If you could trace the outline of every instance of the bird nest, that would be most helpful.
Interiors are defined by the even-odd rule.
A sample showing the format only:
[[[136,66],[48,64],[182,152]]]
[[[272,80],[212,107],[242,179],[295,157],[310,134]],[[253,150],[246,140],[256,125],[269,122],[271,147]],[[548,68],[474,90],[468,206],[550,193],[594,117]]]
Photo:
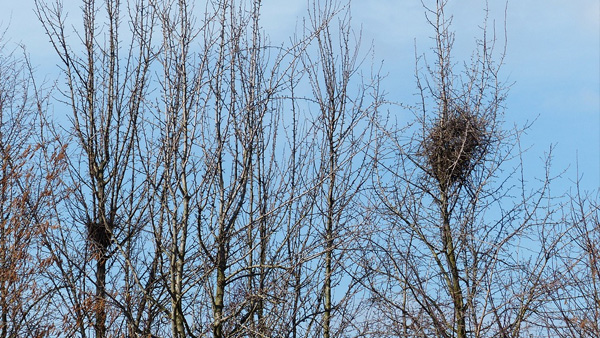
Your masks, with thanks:
[[[442,186],[451,186],[464,181],[468,178],[476,165],[483,156],[489,142],[487,135],[487,124],[485,120],[463,109],[454,108],[444,117],[439,119],[430,129],[421,145],[421,155],[425,158],[431,174]]]
[[[115,227],[108,223],[108,225],[101,221],[97,222],[90,222],[86,223],[88,232],[88,239],[91,243],[93,248],[97,249],[102,250],[110,246],[112,229]]]

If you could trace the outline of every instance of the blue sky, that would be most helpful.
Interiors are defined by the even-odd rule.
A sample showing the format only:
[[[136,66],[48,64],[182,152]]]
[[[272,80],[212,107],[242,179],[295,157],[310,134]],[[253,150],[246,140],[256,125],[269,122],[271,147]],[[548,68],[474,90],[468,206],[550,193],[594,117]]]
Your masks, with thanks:
[[[569,167],[562,179],[565,188],[576,179],[575,170],[577,161],[584,189],[591,190],[600,188],[600,0],[512,0],[508,2],[507,15],[508,46],[503,74],[508,82],[513,84],[509,93],[505,117],[508,127],[514,123],[521,125],[528,121],[536,121],[523,140],[524,147],[529,148],[525,158],[526,172],[536,176],[541,174],[542,158],[551,145],[556,145],[554,152],[553,170],[556,174]],[[415,41],[419,53],[427,52],[431,44],[431,30],[426,23],[420,0],[354,0],[352,6],[353,24],[358,29],[362,26],[364,51],[373,43],[376,61],[383,60],[382,73],[388,74],[383,84],[389,99],[409,104],[414,102],[414,67]],[[33,12],[33,0],[0,0],[0,27],[8,29],[5,37],[13,43],[22,43],[26,45],[33,64],[38,66],[38,73],[51,75],[56,59]],[[456,61],[469,56],[483,19],[484,0],[451,0],[448,12],[454,15]],[[306,8],[306,0],[263,0],[263,26],[274,42],[286,40]],[[502,29],[505,0],[489,0],[492,20],[496,19],[496,28]],[[77,0],[68,0],[72,16],[77,17]],[[399,110],[393,114],[410,114]]]

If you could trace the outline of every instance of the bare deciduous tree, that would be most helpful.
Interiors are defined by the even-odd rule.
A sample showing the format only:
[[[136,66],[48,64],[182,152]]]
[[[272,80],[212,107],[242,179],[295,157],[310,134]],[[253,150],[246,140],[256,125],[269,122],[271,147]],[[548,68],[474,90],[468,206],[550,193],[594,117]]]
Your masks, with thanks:
[[[55,142],[51,140],[43,140],[38,133],[40,127],[46,123],[41,110],[47,105],[40,88],[36,88],[31,67],[25,57],[19,58],[8,47],[0,36],[0,123],[0,319],[0,337],[48,337],[53,332],[54,324],[46,314],[49,310],[52,289],[42,277],[53,260],[45,251],[44,240],[53,225],[54,193],[60,189],[60,175],[65,168],[63,148],[54,149]],[[46,156],[49,166],[44,166]]]
[[[362,61],[360,54],[360,33],[353,32],[350,21],[350,4],[342,5],[335,1],[314,1],[309,11],[310,32],[314,34],[314,51],[309,48],[303,55],[303,64],[312,89],[311,101],[316,103],[313,123],[315,136],[319,143],[318,147],[320,155],[315,162],[318,166],[319,190],[315,207],[319,216],[316,220],[321,223],[322,251],[322,317],[320,334],[327,338],[341,335],[353,320],[350,307],[354,283],[348,272],[349,250],[361,245],[357,240],[361,227],[361,214],[356,202],[366,180],[371,167],[368,153],[371,134],[371,122],[381,100],[377,87],[376,78],[366,82],[359,74]],[[341,284],[339,295],[337,300],[333,298],[333,287]],[[341,317],[333,321],[335,313]],[[332,327],[335,321],[338,327]]]
[[[539,309],[540,314],[538,325],[545,334],[557,337],[597,337],[600,333],[600,294],[599,290],[600,274],[600,246],[599,241],[600,211],[597,197],[583,191],[577,181],[575,193],[569,196],[570,202],[564,220],[555,226],[563,231],[563,238],[560,246],[553,251],[552,260],[552,273],[555,277],[552,287],[548,288],[547,297],[551,300]]]
[[[546,238],[546,246],[530,251],[519,246],[525,241],[536,247],[542,233],[538,228],[551,222],[554,211],[547,189],[552,177],[546,177],[539,189],[528,192],[521,177],[503,174],[501,166],[511,165],[519,132],[502,131],[503,105],[507,89],[500,76],[504,53],[494,58],[498,36],[490,35],[486,22],[471,63],[458,73],[452,57],[454,34],[451,29],[452,18],[445,13],[448,1],[440,0],[430,7],[425,7],[427,18],[434,32],[433,63],[425,62],[424,72],[417,68],[417,85],[421,100],[415,111],[416,123],[398,132],[390,132],[388,124],[379,125],[380,134],[387,140],[381,143],[375,155],[378,163],[375,187],[378,205],[373,204],[374,214],[386,227],[375,228],[376,235],[371,242],[371,256],[363,263],[372,274],[367,274],[365,285],[372,290],[372,301],[380,312],[374,314],[379,322],[365,330],[375,335],[401,335],[407,337],[516,337],[520,336],[539,303],[546,286],[547,256],[556,245],[558,237]]]
[[[136,175],[134,157],[142,111],[141,103],[147,88],[148,68],[150,64],[151,18],[147,14],[149,5],[142,1],[123,3],[117,0],[96,1],[84,0],[81,7],[81,30],[69,35],[70,26],[61,1],[54,2],[36,1],[37,13],[59,58],[66,85],[60,89],[63,96],[62,102],[71,112],[68,120],[70,125],[65,131],[74,146],[69,149],[69,184],[76,187],[73,197],[68,200],[69,217],[62,218],[65,241],[62,245],[74,245],[67,249],[56,248],[57,255],[65,266],[58,267],[64,275],[64,285],[76,314],[73,326],[82,336],[86,335],[89,310],[93,313],[94,337],[103,338],[108,335],[108,326],[116,332],[122,332],[113,302],[118,296],[120,274],[111,274],[110,267],[115,261],[115,244],[130,241],[140,227],[142,200],[138,199],[142,182]],[[65,223],[75,224],[80,228],[68,230]],[[92,270],[89,266],[90,258],[96,262]],[[92,294],[88,289],[91,285],[95,289]]]

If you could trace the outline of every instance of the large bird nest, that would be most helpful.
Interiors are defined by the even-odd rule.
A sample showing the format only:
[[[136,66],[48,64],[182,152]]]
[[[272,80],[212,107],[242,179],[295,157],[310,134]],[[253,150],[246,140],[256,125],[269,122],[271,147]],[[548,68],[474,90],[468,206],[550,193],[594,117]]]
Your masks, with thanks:
[[[431,174],[442,186],[452,186],[466,181],[477,164],[483,157],[490,141],[487,129],[489,123],[483,118],[471,113],[467,110],[455,107],[449,110],[447,114],[439,118],[429,129],[421,145],[421,154],[425,159]]]

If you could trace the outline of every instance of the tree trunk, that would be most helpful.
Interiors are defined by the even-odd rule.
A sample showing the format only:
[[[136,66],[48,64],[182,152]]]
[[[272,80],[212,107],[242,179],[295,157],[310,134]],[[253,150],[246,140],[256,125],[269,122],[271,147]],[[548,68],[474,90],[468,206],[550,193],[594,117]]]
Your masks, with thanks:
[[[106,335],[106,267],[107,259],[106,248],[99,248],[98,259],[96,269],[96,291],[95,314],[96,320],[94,324],[95,336],[97,338],[104,338]]]
[[[441,208],[443,225],[442,223],[442,239],[444,248],[444,252],[450,273],[450,277],[447,281],[454,308],[454,316],[457,338],[466,338],[466,319],[463,292],[460,285],[460,281],[459,270],[455,251],[450,223],[450,213],[448,205],[447,191],[442,191],[442,199]]]
[[[333,137],[333,131],[330,132],[329,139],[330,146],[329,167],[329,182],[327,202],[328,210],[325,233],[326,240],[325,247],[325,269],[324,292],[323,338],[330,338],[330,329],[332,305],[331,293],[332,289],[331,283],[333,253],[334,245],[334,235],[333,231],[334,221],[334,207],[335,203],[334,194],[334,189],[336,177],[335,172],[336,167],[335,158],[335,151]]]
[[[226,281],[226,250],[225,243],[220,240],[217,256],[217,272],[216,289],[214,303],[214,313],[213,330],[214,338],[224,338],[223,327],[223,318],[224,300]]]

